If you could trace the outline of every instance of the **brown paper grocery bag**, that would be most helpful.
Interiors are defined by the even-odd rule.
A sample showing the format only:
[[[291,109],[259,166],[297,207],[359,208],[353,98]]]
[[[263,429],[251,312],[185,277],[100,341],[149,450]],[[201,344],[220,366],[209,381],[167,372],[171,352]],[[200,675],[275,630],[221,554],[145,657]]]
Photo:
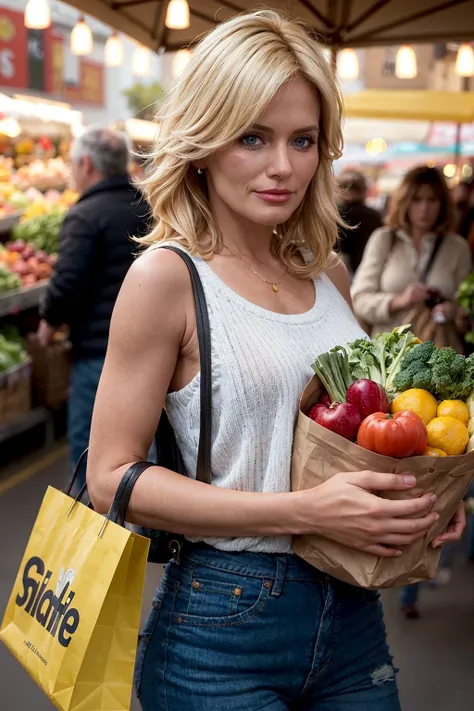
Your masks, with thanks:
[[[319,425],[304,414],[320,395],[321,387],[319,379],[315,376],[310,382],[302,395],[294,442],[291,478],[293,491],[308,489],[323,483],[337,473],[369,470],[378,472],[401,473],[412,472],[417,478],[417,487],[407,492],[389,492],[381,494],[384,498],[399,499],[416,497],[427,491],[434,492],[438,498],[433,509],[440,514],[440,519],[428,532],[425,538],[406,549],[400,558],[387,559],[353,549],[317,535],[294,536],[293,546],[294,552],[316,568],[341,580],[365,588],[388,588],[422,581],[435,577],[441,549],[433,549],[429,544],[435,536],[445,531],[458,505],[466,492],[474,473],[474,451],[460,456],[440,457],[418,456],[399,460],[370,452]]]

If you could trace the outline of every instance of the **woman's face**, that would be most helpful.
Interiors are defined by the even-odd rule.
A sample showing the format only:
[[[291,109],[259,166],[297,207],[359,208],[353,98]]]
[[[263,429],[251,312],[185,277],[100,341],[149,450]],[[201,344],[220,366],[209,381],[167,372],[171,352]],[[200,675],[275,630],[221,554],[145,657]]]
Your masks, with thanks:
[[[250,129],[233,144],[217,152],[203,161],[207,179],[211,209],[230,211],[252,222],[263,225],[276,225],[286,222],[301,202],[319,164],[318,138],[320,111],[320,103],[316,92],[305,79],[298,77],[281,88],[267,109]]]
[[[411,226],[417,229],[427,232],[431,231],[435,226],[440,210],[440,202],[432,188],[428,185],[421,185],[418,189],[410,204],[408,217]]]

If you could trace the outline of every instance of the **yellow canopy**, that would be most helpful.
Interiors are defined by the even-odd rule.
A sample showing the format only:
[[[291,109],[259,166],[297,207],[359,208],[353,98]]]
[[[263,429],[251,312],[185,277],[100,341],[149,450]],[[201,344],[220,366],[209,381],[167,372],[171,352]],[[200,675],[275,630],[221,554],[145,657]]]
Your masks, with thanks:
[[[405,120],[439,122],[470,123],[474,122],[474,92],[445,92],[409,90],[403,91],[367,90],[359,93],[346,95],[344,99],[345,107],[345,115],[348,117],[374,119]]]

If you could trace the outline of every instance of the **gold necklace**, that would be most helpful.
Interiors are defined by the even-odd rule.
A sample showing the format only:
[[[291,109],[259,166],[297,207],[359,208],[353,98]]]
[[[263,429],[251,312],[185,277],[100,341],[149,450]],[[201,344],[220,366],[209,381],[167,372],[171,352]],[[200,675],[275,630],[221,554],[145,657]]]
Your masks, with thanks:
[[[233,256],[242,262],[245,267],[263,282],[271,288],[274,293],[278,293],[279,289],[278,288],[285,278],[288,272],[288,265],[286,268],[285,272],[281,278],[277,281],[272,282],[263,277],[259,274],[250,266],[246,264],[243,260],[242,256],[235,253],[226,245],[222,243],[222,246]]]

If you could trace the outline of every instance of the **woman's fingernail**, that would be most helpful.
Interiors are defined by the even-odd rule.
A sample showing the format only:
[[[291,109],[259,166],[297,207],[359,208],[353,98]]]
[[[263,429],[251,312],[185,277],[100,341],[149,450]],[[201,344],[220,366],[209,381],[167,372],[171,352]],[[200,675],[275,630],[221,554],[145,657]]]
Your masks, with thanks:
[[[403,552],[401,550],[397,550],[395,555],[398,557],[402,555]]]
[[[438,542],[433,545],[434,548],[440,548],[445,544],[442,542]]]
[[[431,497],[431,502],[433,503],[437,500],[437,496],[433,494]]]
[[[412,475],[406,475],[402,478],[404,479],[404,483],[408,485],[415,485],[417,481],[415,477]]]
[[[434,518],[436,522],[437,521],[440,519],[440,515],[436,513]]]

